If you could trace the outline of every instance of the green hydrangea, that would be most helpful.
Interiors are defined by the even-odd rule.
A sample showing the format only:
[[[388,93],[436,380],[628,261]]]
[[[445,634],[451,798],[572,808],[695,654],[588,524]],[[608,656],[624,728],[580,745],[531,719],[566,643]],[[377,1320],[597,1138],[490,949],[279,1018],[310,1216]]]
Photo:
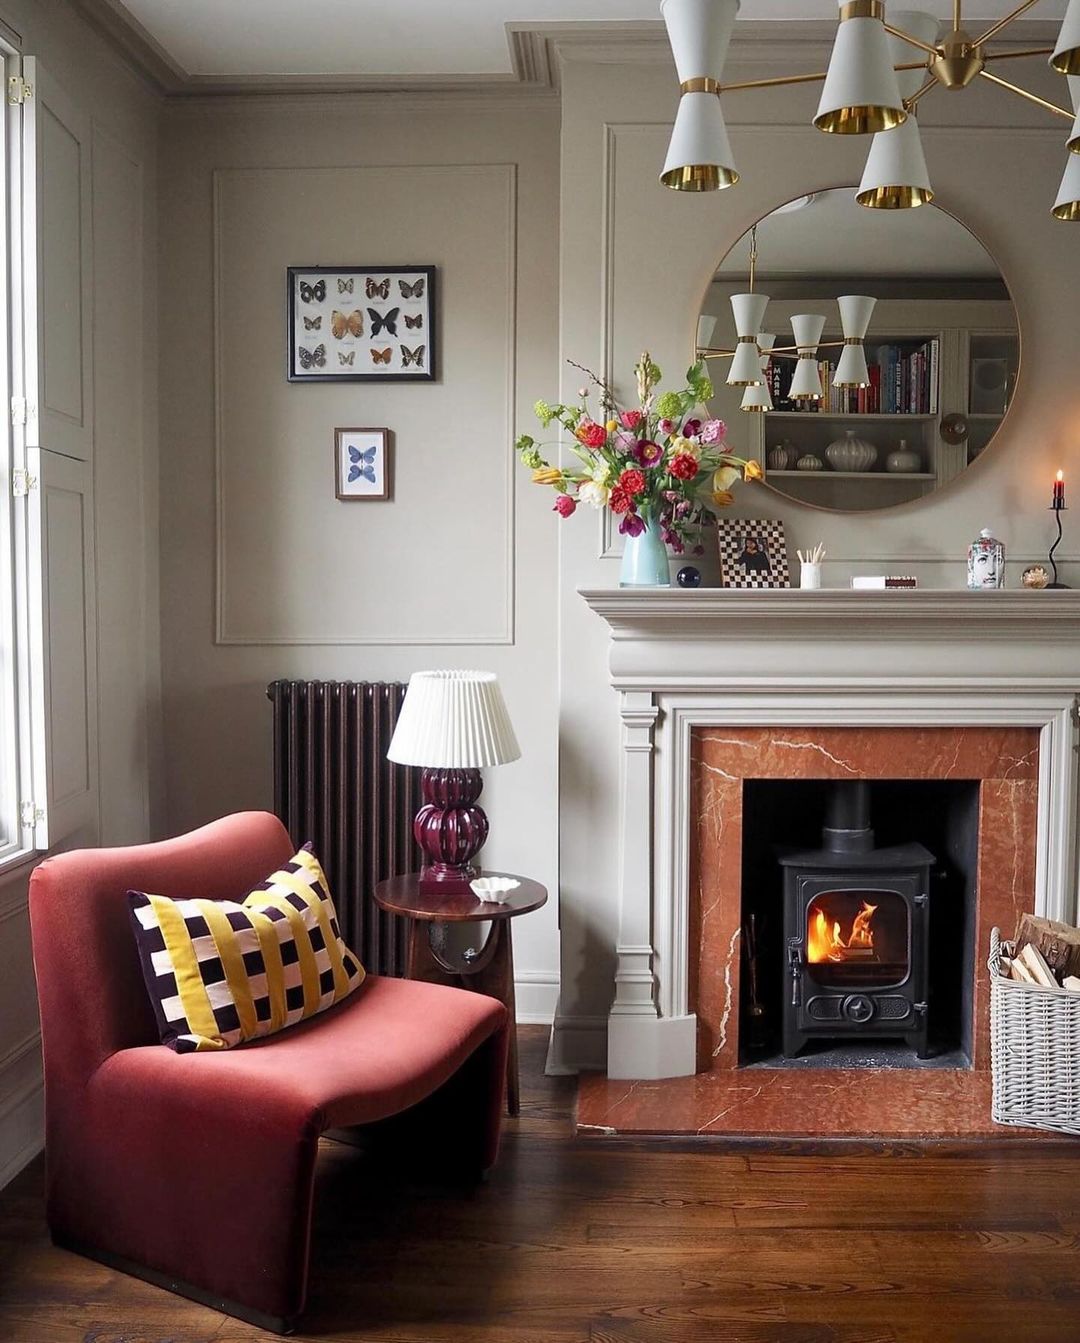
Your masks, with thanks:
[[[658,416],[663,419],[677,420],[681,418],[683,406],[683,400],[680,394],[673,392],[665,392],[657,400],[655,409]]]
[[[543,427],[547,428],[556,415],[556,410],[548,403],[544,399],[540,399],[535,402],[533,409],[537,418]]]

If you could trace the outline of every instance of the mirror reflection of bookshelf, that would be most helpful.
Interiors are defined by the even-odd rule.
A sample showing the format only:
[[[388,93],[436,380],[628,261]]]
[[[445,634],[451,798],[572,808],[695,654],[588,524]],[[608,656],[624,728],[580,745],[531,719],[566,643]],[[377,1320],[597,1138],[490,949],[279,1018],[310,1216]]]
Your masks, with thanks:
[[[767,478],[788,494],[817,506],[846,509],[873,508],[908,502],[932,491],[939,483],[936,442],[941,376],[942,341],[938,332],[880,336],[865,343],[871,385],[854,391],[832,387],[838,352],[820,360],[823,393],[821,402],[792,402],[787,395],[794,367],[793,360],[771,360],[767,373],[775,409],[763,417],[763,452]],[[867,470],[843,470],[828,460],[829,445],[843,442],[849,434],[876,449],[876,456]],[[797,464],[807,458],[820,460],[822,469],[809,470]]]
[[[1015,386],[1019,367],[1019,342],[1015,333],[973,332],[969,335],[968,370],[968,417],[969,427],[967,454],[969,463],[978,457],[994,435],[1008,409]]]

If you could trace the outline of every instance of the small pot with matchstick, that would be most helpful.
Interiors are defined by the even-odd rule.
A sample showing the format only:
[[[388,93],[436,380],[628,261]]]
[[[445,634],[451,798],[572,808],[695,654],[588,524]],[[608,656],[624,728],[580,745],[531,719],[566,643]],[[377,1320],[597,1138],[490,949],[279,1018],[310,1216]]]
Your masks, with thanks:
[[[800,588],[805,589],[821,589],[822,564],[826,556],[826,550],[823,543],[818,543],[813,549],[807,551],[797,550],[797,556],[800,562]]]

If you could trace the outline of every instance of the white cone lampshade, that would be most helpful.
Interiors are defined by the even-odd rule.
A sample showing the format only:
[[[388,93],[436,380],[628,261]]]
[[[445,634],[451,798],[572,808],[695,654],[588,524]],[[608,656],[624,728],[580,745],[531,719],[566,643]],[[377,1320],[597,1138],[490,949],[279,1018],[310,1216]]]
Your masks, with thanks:
[[[858,203],[869,208],[882,209],[914,208],[932,201],[933,195],[917,120],[912,114],[901,126],[875,134],[856,196]]]
[[[769,388],[764,382],[759,385],[745,387],[740,409],[746,412],[762,413],[774,410],[774,405]]]
[[[756,293],[733,294],[730,299],[737,334],[739,339],[726,382],[731,386],[748,386],[761,384],[763,380],[757,341],[757,333],[761,326],[769,300],[767,295]]]
[[[722,189],[734,185],[738,178],[719,99],[714,93],[684,93],[680,99],[668,152],[660,178],[662,184],[676,190],[698,192]]]
[[[821,400],[823,392],[821,377],[817,360],[817,349],[826,321],[824,315],[812,314],[801,314],[791,317],[794,340],[800,356],[796,365],[789,393],[791,400]]]
[[[508,763],[519,758],[521,753],[495,673],[480,671],[428,671],[413,673],[386,757],[393,762],[437,769],[476,769]]]
[[[718,322],[718,318],[713,316],[702,316],[698,318],[697,335],[697,349],[712,348]]]
[[[1080,0],[1070,0],[1062,25],[1056,46],[1050,60],[1051,66],[1060,73],[1068,75],[1080,75]]]
[[[845,343],[832,384],[839,388],[859,388],[869,385],[869,376],[863,343],[869,327],[876,301],[872,296],[848,296],[838,297],[838,303]]]
[[[1060,220],[1072,222],[1080,221],[1080,154],[1069,154],[1065,171],[1052,212],[1054,217]]]
[[[863,176],[856,197],[858,203],[869,208],[887,209],[914,208],[931,201],[933,197],[919,130],[915,116],[909,113],[908,119],[892,131],[878,132],[873,139]],[[921,11],[907,10],[889,10],[889,19],[895,26],[928,44],[936,43],[941,25],[935,16]],[[909,98],[917,92],[925,75],[925,68],[914,71],[897,71],[897,81],[902,98]],[[890,34],[887,42],[894,66],[911,61],[911,45]]]
[[[767,380],[763,380],[761,384],[750,386],[745,389],[741,405],[743,411],[760,413],[774,410],[774,405]],[[770,360],[770,352],[776,341],[775,333],[758,333],[757,344],[761,353],[759,361],[763,375],[767,373]]]
[[[870,134],[889,129],[902,123],[906,116],[883,21],[884,6],[881,0],[856,0],[858,15],[840,20],[814,125],[820,130],[843,134]],[[840,0],[841,12],[847,7],[847,0]]]
[[[719,84],[739,6],[739,0],[661,0],[661,10],[683,92],[660,181],[671,189],[699,192],[724,188],[737,182],[738,176],[717,91],[710,86]],[[693,88],[700,81],[710,87]]]
[[[1080,153],[1080,76],[1069,75],[1068,80],[1072,102],[1076,117],[1066,145],[1072,153]]]

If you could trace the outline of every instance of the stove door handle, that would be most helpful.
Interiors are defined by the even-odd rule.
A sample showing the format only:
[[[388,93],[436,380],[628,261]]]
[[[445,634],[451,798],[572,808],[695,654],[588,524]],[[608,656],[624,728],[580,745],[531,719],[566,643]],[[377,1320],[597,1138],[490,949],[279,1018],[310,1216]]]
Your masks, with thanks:
[[[802,959],[802,943],[800,938],[791,938],[788,943],[788,964],[792,982],[791,1007],[798,1007],[800,1002],[801,979],[803,970]]]

